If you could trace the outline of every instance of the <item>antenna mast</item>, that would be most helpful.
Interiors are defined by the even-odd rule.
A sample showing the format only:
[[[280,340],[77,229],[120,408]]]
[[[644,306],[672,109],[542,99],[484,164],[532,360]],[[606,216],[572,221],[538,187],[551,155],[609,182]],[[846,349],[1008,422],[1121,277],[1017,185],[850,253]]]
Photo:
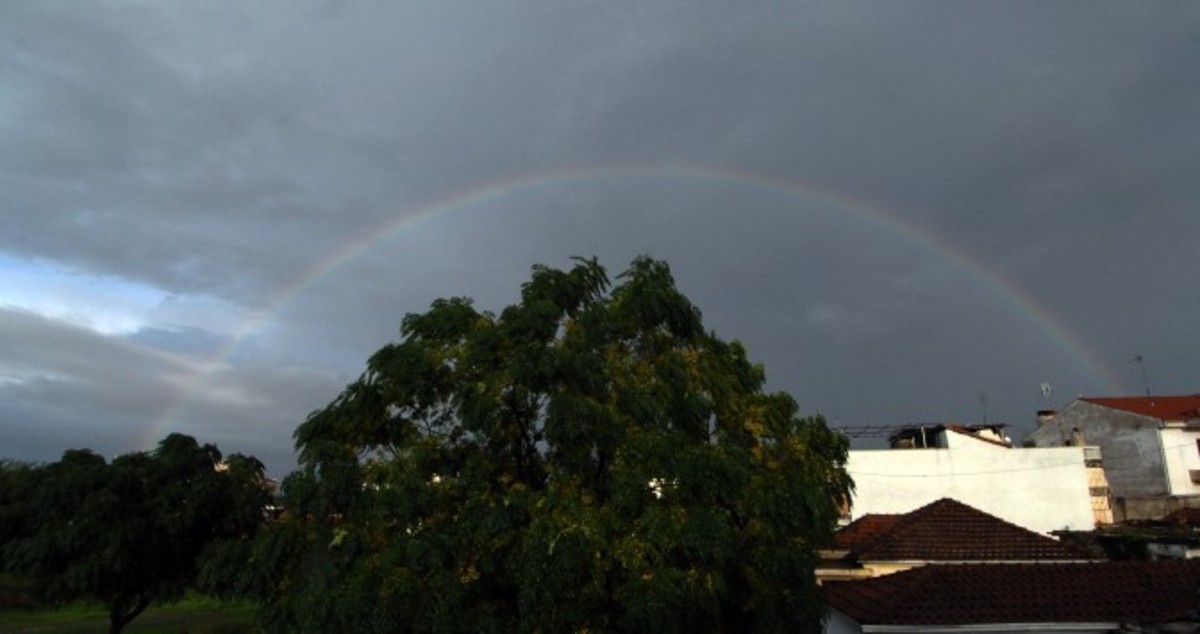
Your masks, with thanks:
[[[1143,355],[1137,354],[1130,362],[1138,364],[1146,395],[1148,398],[1152,396],[1150,386],[1145,368],[1145,360]]]

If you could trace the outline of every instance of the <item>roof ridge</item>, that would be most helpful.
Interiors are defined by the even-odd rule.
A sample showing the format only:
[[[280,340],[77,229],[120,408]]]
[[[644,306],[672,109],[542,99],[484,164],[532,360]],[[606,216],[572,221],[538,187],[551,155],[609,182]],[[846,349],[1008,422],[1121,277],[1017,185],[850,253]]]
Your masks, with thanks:
[[[1181,395],[1131,396],[1107,397],[1082,396],[1077,400],[1099,406],[1133,413],[1151,418],[1168,419],[1180,418],[1185,420],[1200,417],[1200,395],[1194,394]]]
[[[879,550],[880,545],[894,543],[904,530],[922,521],[933,511],[944,506],[944,502],[956,503],[968,508],[970,507],[948,497],[943,497],[906,513],[900,514],[900,518],[887,529],[881,531],[868,541],[865,548],[860,549],[860,552],[870,552],[874,550]],[[861,553],[855,553],[857,557]]]
[[[905,514],[895,513],[866,513],[838,530],[835,536],[835,545],[840,538],[842,542],[841,547],[847,550],[853,551],[872,541],[882,532],[887,530]]]
[[[941,557],[930,555],[931,559],[961,560],[966,559],[988,560],[997,557],[1017,559],[1039,559],[1065,561],[1092,561],[1094,557],[1076,547],[1012,523],[950,497],[943,497],[901,516],[894,523],[849,549],[856,559],[897,558],[903,553],[912,554],[914,559],[926,558],[915,555],[922,550],[933,553],[942,547]],[[977,545],[968,541],[977,533],[986,533],[989,538],[1000,537]],[[954,523],[957,530],[952,533],[945,532],[945,523]]]

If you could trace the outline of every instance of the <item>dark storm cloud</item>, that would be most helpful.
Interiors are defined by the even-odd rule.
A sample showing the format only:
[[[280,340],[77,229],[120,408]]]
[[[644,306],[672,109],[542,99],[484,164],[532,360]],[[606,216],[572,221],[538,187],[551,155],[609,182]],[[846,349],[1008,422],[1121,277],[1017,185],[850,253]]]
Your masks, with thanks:
[[[296,423],[296,406],[313,409],[335,392],[350,376],[279,364],[267,364],[236,367],[207,364],[198,356],[165,352],[139,343],[164,344],[163,334],[143,331],[129,338],[99,335],[89,329],[66,325],[24,312],[0,309],[0,330],[6,334],[0,344],[0,425],[6,456],[51,461],[67,447],[91,447],[108,456],[147,448],[167,432],[179,431],[218,441],[223,450],[253,453],[277,466],[290,463],[289,433]],[[186,347],[175,332],[174,347]]]
[[[37,4],[6,8],[12,15],[2,26],[8,46],[3,75],[13,97],[2,125],[8,150],[3,156],[5,204],[12,221],[3,239],[6,248],[19,253],[50,253],[62,261],[183,291],[221,287],[237,288],[239,280],[262,275],[247,256],[263,242],[250,236],[268,229],[284,238],[295,227],[313,228],[308,222],[323,215],[296,213],[308,206],[296,197],[302,191],[284,171],[275,168],[301,101],[269,74],[253,75],[208,59],[174,60],[161,47],[164,24],[142,10],[127,7],[119,10]]]
[[[375,348],[396,336],[400,317],[442,296],[467,295],[493,311],[512,301],[532,262],[566,265],[568,256],[598,254],[614,273],[640,252],[670,260],[681,284],[721,334],[744,339],[778,388],[793,391],[805,409],[856,422],[978,418],[983,391],[993,417],[1023,424],[1041,403],[1036,386],[1051,379],[1062,397],[1111,389],[1104,373],[1136,391],[1141,383],[1128,359],[1144,353],[1157,389],[1194,391],[1192,326],[1200,315],[1200,298],[1189,278],[1200,220],[1200,11],[1194,3],[745,3],[445,2],[265,4],[31,3],[0,6],[0,215],[0,254],[153,290],[157,303],[142,314],[120,313],[132,331],[104,334],[31,312],[30,289],[1,297],[6,323],[26,334],[26,343],[3,342],[3,432],[30,447],[60,447],[59,435],[90,425],[106,448],[128,443],[165,421],[290,461],[290,431],[308,411],[329,400]],[[504,182],[592,166],[632,169],[505,190]],[[405,226],[394,223],[489,185],[496,195]],[[1036,311],[1052,316],[1105,366],[1083,359]],[[749,173],[807,187],[813,196],[736,179]],[[725,178],[687,176],[694,166]]]
[[[79,327],[71,326],[23,312],[0,309],[0,325],[5,334],[0,346],[0,428],[4,430],[5,446],[35,451],[38,458],[46,460],[66,446],[91,446],[108,451],[121,447],[134,448],[135,438],[149,423],[146,415],[164,411],[177,388],[173,383],[191,370],[183,360],[154,353]]]

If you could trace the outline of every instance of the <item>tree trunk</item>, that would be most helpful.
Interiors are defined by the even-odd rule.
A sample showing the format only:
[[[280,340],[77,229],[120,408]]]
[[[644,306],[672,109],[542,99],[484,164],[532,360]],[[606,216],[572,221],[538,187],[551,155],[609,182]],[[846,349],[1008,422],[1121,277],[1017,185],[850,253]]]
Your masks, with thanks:
[[[109,634],[119,634],[124,627],[126,626],[146,609],[150,603],[149,597],[138,597],[135,602],[128,611],[122,610],[123,606],[123,602],[115,602],[110,605],[109,616],[110,614],[110,621]]]

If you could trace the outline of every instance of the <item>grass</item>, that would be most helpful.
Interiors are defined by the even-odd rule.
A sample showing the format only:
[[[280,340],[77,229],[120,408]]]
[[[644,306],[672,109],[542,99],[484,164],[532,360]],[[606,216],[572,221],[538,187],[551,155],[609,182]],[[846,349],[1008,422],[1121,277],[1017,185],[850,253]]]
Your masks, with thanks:
[[[189,595],[179,602],[148,608],[122,631],[132,634],[240,634],[257,632],[254,622],[255,604],[248,602],[227,602],[200,595]],[[108,617],[106,608],[98,603],[79,602],[60,607],[40,605],[29,598],[22,583],[9,578],[0,578],[0,633],[70,634],[103,633],[108,631]]]

